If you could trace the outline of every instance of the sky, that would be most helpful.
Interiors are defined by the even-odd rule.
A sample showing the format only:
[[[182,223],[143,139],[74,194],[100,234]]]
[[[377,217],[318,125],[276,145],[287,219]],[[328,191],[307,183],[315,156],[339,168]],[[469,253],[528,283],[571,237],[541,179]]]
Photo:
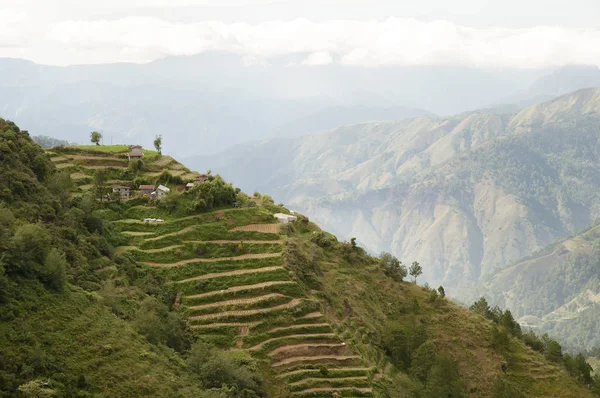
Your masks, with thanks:
[[[600,0],[424,0],[414,1],[380,0],[217,0],[0,0],[0,57],[25,58],[39,63],[59,65],[125,62],[148,62],[168,56],[191,55],[207,51],[224,51],[237,53],[259,62],[268,62],[270,57],[297,53],[306,54],[302,64],[308,67],[336,63],[366,67],[401,65],[458,65],[488,68],[536,68],[575,64],[600,64]]]

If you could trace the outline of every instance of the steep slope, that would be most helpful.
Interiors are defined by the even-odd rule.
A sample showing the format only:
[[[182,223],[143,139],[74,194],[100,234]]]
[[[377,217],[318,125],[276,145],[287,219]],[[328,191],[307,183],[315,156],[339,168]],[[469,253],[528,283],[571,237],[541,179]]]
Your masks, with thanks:
[[[541,251],[491,276],[484,281],[481,289],[492,302],[510,310],[520,317],[520,322],[541,331],[545,331],[557,337],[568,346],[580,349],[591,349],[600,345],[600,341],[593,331],[597,329],[598,314],[600,314],[600,259],[598,250],[600,241],[600,226],[596,224],[577,235],[560,241],[545,248]]]
[[[401,267],[390,266],[351,243],[339,242],[300,214],[297,221],[286,225],[275,224],[274,212],[289,212],[266,196],[248,197],[214,175],[183,194],[174,190],[156,202],[143,197],[126,200],[99,201],[88,191],[72,199],[68,171],[56,169],[41,149],[14,125],[2,121],[0,175],[12,184],[2,193],[0,241],[0,354],[0,390],[3,396],[103,395],[126,396],[237,397],[392,396],[549,396],[593,397],[584,384],[570,377],[560,360],[552,362],[526,346],[515,330],[514,322],[493,323],[446,300],[441,293],[402,281]],[[90,150],[72,148],[70,156],[85,156]],[[162,217],[163,223],[143,222],[148,217]],[[591,386],[600,381],[584,381]]]
[[[575,233],[588,225],[599,215],[597,190],[599,178],[597,143],[600,120],[600,89],[586,89],[523,110],[515,114],[470,113],[444,119],[419,118],[407,121],[363,124],[305,136],[301,140],[275,141],[252,147],[252,152],[237,151],[236,155],[244,154],[242,163],[216,169],[226,175],[230,174],[247,184],[244,188],[266,187],[276,198],[307,214],[341,237],[356,236],[371,252],[392,251],[401,258],[420,261],[429,265],[425,276],[428,281],[458,287],[510,264],[563,236]],[[267,158],[267,150],[275,156]]]

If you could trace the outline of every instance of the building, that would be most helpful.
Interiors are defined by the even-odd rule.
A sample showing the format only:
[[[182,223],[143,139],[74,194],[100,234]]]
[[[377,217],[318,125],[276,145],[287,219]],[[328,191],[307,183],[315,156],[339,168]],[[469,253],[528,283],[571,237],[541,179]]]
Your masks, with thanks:
[[[115,193],[119,193],[121,198],[127,198],[130,196],[130,192],[131,188],[127,186],[117,185],[113,186],[112,187],[112,192]]]
[[[297,221],[297,216],[290,215],[281,213],[278,213],[274,214],[274,216],[278,221],[280,223],[287,223]]]
[[[156,190],[155,193],[155,195],[159,198],[165,195],[170,192],[170,189],[168,187],[161,185],[159,185]]]
[[[195,185],[194,183],[190,182],[191,183],[187,183],[186,186],[186,190],[188,190],[192,189]]]
[[[202,174],[195,178],[195,181],[200,182],[204,182],[208,180],[209,178],[210,177],[206,174]]]
[[[138,145],[133,145],[135,146],[132,146],[130,151],[128,154],[128,159],[129,161],[134,160],[138,160],[142,158],[143,157],[142,146]]]
[[[176,185],[174,185],[173,188],[175,191],[181,192],[186,190],[186,185],[180,184],[182,185],[178,184]]]
[[[153,191],[154,193],[155,188],[154,185],[140,185],[139,188],[142,194],[149,195],[151,195]]]

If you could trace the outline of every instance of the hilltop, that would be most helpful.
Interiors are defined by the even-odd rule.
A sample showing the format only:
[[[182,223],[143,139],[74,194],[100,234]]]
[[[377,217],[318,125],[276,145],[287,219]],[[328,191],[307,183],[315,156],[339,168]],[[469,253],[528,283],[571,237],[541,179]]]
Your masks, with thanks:
[[[0,301],[2,320],[0,327],[0,390],[3,396],[22,395],[241,397],[375,396],[379,397],[462,396],[593,396],[583,383],[590,383],[589,373],[564,363],[553,341],[523,336],[508,311],[495,318],[479,306],[477,312],[468,311],[445,298],[443,289],[424,288],[406,280],[406,272],[393,256],[372,257],[353,242],[341,242],[296,212],[297,221],[279,225],[273,214],[291,212],[263,194],[247,195],[214,175],[183,193],[173,189],[158,201],[143,195],[103,200],[104,182],[91,187],[71,182],[74,173],[95,176],[105,172],[135,189],[137,179],[153,184],[173,173],[152,169],[160,167],[194,176],[173,159],[148,152],[144,168],[132,172],[119,154],[130,147],[57,148],[45,153],[13,124],[0,121],[1,178],[11,184],[1,192],[0,221]],[[144,222],[144,218],[161,218],[163,223]]]

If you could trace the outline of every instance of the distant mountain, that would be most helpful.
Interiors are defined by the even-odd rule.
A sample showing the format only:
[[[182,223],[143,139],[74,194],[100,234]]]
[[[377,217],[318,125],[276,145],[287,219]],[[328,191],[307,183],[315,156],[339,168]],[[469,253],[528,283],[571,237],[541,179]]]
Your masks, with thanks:
[[[503,103],[513,103],[522,108],[541,102],[549,100],[583,88],[595,88],[600,87],[600,68],[595,65],[568,65],[557,69],[550,73],[540,77],[535,81],[525,90],[503,100]]]
[[[271,192],[275,198],[310,216],[343,238],[357,237],[371,252],[391,251],[407,262],[416,260],[426,265],[424,275],[431,284],[444,284],[456,295],[460,295],[462,288],[513,263],[560,238],[577,232],[600,216],[600,154],[596,144],[600,139],[600,89],[586,89],[512,114],[468,113],[448,118],[423,117],[395,122],[375,122],[345,127],[300,137],[278,139],[237,147],[218,156],[196,159],[195,167],[208,164],[228,178],[240,181],[243,189]]]
[[[34,135],[47,135],[78,143],[87,142],[90,130],[101,130],[106,143],[137,143],[150,147],[155,134],[163,134],[165,152],[180,156],[215,154],[229,147],[244,142],[329,129],[340,126],[377,120],[395,120],[423,115],[456,113],[478,108],[508,96],[548,72],[544,70],[512,70],[492,71],[462,67],[410,67],[364,68],[336,65],[310,67],[301,65],[303,54],[276,58],[265,64],[234,54],[214,52],[186,57],[171,57],[146,64],[79,65],[64,67],[41,65],[19,59],[0,59],[0,116],[16,121]]]
[[[314,113],[288,122],[283,125],[276,128],[279,133],[276,135],[281,136],[323,131],[346,125],[350,125],[372,121],[397,120],[422,116],[436,116],[430,112],[420,109],[412,109],[404,107],[370,107],[369,106],[341,106],[322,109]]]
[[[567,345],[579,349],[591,349],[600,346],[600,337],[596,332],[600,327],[600,223],[596,223],[575,236],[563,239],[487,278],[482,283],[480,292],[485,294],[493,303],[509,309],[519,317],[520,324],[557,336]]]

